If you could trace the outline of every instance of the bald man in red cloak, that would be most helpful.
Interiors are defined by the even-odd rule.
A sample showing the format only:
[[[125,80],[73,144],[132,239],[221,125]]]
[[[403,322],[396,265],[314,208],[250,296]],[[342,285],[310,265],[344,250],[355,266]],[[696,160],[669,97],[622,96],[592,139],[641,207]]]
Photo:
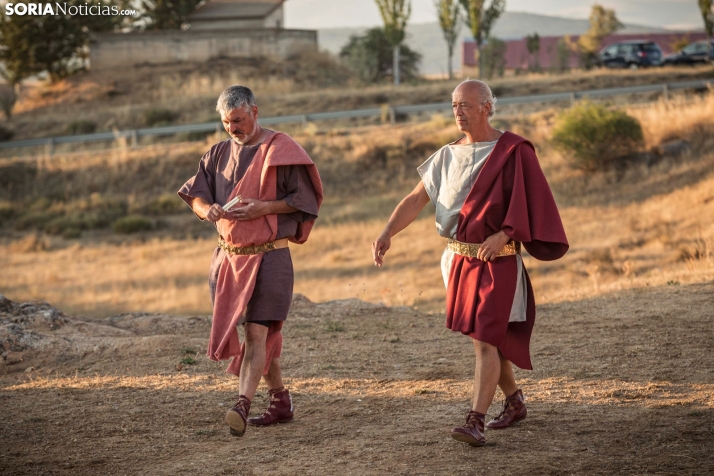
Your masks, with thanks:
[[[397,206],[384,230],[372,246],[375,265],[381,267],[393,236],[408,226],[429,201],[435,206],[437,231],[449,241],[442,257],[442,271],[447,289],[446,312],[446,327],[470,337],[474,343],[476,360],[473,403],[464,425],[453,429],[451,434],[454,439],[477,447],[485,444],[484,429],[504,429],[525,418],[527,413],[524,397],[515,380],[512,363],[523,369],[532,369],[529,344],[536,314],[532,287],[521,258],[522,247],[538,260],[557,260],[567,252],[568,244],[555,201],[530,142],[514,133],[499,131],[491,126],[490,119],[495,112],[496,99],[487,85],[481,81],[469,80],[460,84],[453,93],[452,104],[457,126],[464,136],[456,142],[444,146],[418,168],[421,180],[414,190]],[[499,386],[506,397],[503,411],[485,426],[486,413]]]

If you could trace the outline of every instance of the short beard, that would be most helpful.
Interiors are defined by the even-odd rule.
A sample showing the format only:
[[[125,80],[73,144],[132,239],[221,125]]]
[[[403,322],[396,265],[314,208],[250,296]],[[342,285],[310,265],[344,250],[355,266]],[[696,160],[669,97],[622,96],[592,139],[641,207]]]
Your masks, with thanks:
[[[255,136],[258,130],[259,125],[257,119],[254,123],[253,129],[250,134],[247,135],[245,139],[241,140],[234,136],[233,135],[233,140],[237,142],[240,146],[244,145],[252,140]]]

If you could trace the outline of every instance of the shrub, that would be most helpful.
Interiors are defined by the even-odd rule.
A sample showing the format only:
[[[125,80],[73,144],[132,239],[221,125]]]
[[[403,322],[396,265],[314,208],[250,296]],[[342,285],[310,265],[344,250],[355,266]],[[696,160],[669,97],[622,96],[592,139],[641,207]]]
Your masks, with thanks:
[[[185,208],[184,202],[175,194],[164,194],[149,202],[141,208],[143,212],[152,215],[160,215],[177,213],[183,211]]]
[[[6,222],[10,220],[15,216],[16,212],[15,207],[9,202],[2,201],[0,204],[0,227]]]
[[[67,133],[70,135],[91,134],[95,132],[97,128],[97,126],[95,122],[88,120],[78,120],[70,123],[67,127]]]
[[[149,127],[166,125],[170,124],[178,118],[178,114],[176,112],[166,109],[158,109],[149,109],[144,112],[144,118],[145,124]]]
[[[116,233],[125,234],[131,234],[143,231],[147,231],[152,229],[152,222],[143,216],[135,215],[129,215],[116,220],[113,225],[113,228]]]
[[[0,85],[0,108],[4,112],[6,119],[10,119],[12,115],[12,111],[17,100],[17,95],[13,87],[9,85],[5,84],[6,85]]]
[[[0,126],[0,142],[11,140],[14,135],[13,131],[2,126]]]
[[[639,122],[634,118],[619,110],[611,110],[601,105],[585,102],[577,105],[560,116],[554,129],[552,140],[553,144],[565,154],[572,167],[589,172],[604,170],[614,164],[618,159],[622,159],[634,153],[643,143],[643,133]]]
[[[30,211],[30,212],[22,215],[15,221],[14,226],[16,230],[40,229],[44,228],[47,224],[57,217],[57,213],[46,211]]]

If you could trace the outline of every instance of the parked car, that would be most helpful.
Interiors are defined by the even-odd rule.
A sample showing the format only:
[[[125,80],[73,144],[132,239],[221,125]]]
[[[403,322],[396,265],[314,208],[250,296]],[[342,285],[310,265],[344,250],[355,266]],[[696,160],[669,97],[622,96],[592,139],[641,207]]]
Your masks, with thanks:
[[[633,40],[609,45],[600,52],[599,57],[602,65],[611,68],[627,68],[636,69],[642,67],[658,66],[662,64],[662,51],[657,43],[651,41]]]
[[[691,43],[683,48],[679,51],[671,54],[664,57],[663,64],[670,65],[690,65],[704,63],[714,61],[714,40],[708,41],[699,41]]]

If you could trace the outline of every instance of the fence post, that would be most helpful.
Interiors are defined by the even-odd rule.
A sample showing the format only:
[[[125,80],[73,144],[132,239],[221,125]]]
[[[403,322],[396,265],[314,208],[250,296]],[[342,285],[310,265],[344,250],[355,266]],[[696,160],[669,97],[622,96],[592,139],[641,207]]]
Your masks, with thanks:
[[[131,133],[131,145],[132,149],[133,149],[137,148],[138,144],[138,134],[136,130],[132,130]]]
[[[575,105],[576,99],[576,97],[575,92],[571,92],[570,95],[570,105],[571,107]]]
[[[308,117],[307,115],[302,115],[301,117],[301,121],[302,127],[304,130],[307,126],[308,122]]]
[[[665,101],[668,101],[669,99],[669,93],[668,86],[669,85],[665,84],[663,86],[663,97]]]
[[[395,125],[396,123],[396,112],[394,107],[390,107],[389,110],[390,123],[391,125]]]
[[[54,139],[50,137],[47,141],[46,146],[46,155],[50,157],[53,155],[54,151]]]

